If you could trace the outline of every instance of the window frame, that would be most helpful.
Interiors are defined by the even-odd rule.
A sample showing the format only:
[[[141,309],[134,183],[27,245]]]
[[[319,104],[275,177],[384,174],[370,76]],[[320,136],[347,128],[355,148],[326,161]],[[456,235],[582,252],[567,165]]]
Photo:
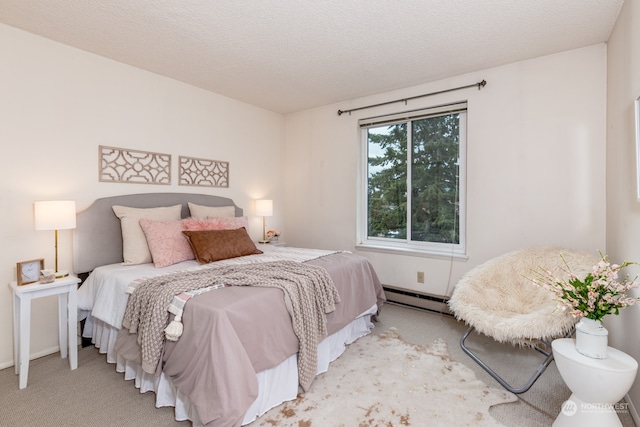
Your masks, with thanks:
[[[358,192],[357,221],[357,239],[356,248],[360,250],[431,257],[462,258],[466,259],[467,190],[466,186],[467,164],[468,102],[463,101],[392,114],[361,119],[358,121],[359,131]],[[460,112],[459,163],[458,183],[459,217],[459,243],[420,242],[411,240],[410,223],[407,223],[407,238],[402,240],[382,237],[368,237],[368,154],[369,149],[367,129],[406,122],[408,128],[407,135],[408,140],[407,155],[407,205],[411,207],[411,170],[412,164],[411,121],[451,113]],[[407,214],[410,221],[411,214],[409,208]]]

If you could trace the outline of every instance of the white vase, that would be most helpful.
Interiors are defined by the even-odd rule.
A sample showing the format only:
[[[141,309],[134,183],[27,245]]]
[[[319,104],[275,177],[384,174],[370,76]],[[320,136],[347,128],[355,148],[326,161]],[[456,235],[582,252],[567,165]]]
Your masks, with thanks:
[[[576,350],[580,353],[586,356],[598,359],[604,359],[608,357],[607,351],[608,343],[608,330],[600,323],[602,322],[584,317],[576,324]]]

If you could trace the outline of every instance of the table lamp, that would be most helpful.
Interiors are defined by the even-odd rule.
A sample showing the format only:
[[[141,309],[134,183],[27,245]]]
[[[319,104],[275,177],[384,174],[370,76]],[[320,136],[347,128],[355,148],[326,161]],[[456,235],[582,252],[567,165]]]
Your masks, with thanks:
[[[75,201],[35,201],[34,206],[35,230],[55,230],[55,272],[57,278],[68,276],[68,271],[60,271],[58,268],[58,230],[65,229],[72,229],[76,227],[76,206]]]
[[[273,201],[271,200],[261,199],[263,200],[255,200],[255,212],[257,216],[262,216],[263,220],[263,239],[258,243],[269,243],[266,237],[266,216],[273,216]]]

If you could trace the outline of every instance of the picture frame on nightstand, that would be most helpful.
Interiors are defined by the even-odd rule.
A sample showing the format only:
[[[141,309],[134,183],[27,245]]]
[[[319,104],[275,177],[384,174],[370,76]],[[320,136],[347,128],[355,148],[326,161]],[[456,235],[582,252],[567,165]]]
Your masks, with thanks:
[[[16,274],[17,278],[17,285],[21,286],[36,282],[40,279],[41,272],[44,268],[44,258],[40,258],[26,261],[17,262]]]

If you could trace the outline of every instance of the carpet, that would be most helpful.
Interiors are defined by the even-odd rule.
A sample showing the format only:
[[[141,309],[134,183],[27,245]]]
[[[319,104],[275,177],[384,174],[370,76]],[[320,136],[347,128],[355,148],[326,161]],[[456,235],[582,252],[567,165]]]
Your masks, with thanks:
[[[491,388],[476,378],[474,373],[468,368],[450,357],[446,343],[439,339],[427,346],[406,343],[394,327],[378,335],[369,335],[350,345],[342,356],[332,363],[328,372],[317,377],[313,383],[310,391],[269,411],[252,423],[249,427],[309,427],[342,426],[346,427],[403,426],[502,426],[488,414],[490,406],[517,401],[516,396],[502,389]]]

